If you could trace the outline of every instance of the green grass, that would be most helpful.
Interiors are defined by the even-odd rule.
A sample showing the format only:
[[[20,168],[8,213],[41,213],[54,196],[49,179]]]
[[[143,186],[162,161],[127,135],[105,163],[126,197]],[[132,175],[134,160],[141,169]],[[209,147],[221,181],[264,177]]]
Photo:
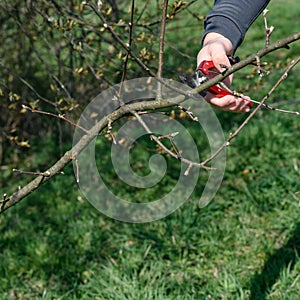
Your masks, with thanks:
[[[229,148],[226,173],[222,186],[213,202],[207,208],[199,209],[197,190],[189,202],[167,218],[148,224],[127,224],[112,220],[100,214],[84,200],[78,191],[69,166],[65,175],[60,175],[20,204],[6,212],[0,218],[1,234],[0,299],[8,299],[9,293],[21,299],[297,299],[300,291],[299,275],[300,267],[299,253],[300,249],[299,196],[296,192],[300,190],[299,177],[299,122],[297,117],[268,112],[264,112],[257,117]]]
[[[189,201],[174,213],[162,220],[146,224],[128,224],[109,219],[97,211],[83,198],[76,185],[71,166],[67,167],[64,175],[59,175],[23,201],[0,216],[0,299],[81,299],[130,300],[134,299],[181,300],[201,299],[298,300],[300,292],[300,224],[299,220],[300,176],[299,117],[264,111],[258,114],[228,148],[226,173],[221,187],[212,203],[203,209],[199,208],[198,203],[202,187],[200,183]],[[278,37],[294,32],[293,24],[281,17],[280,13],[290,5],[286,15],[299,16],[299,5],[297,1],[271,1],[270,12],[278,25]],[[298,66],[270,101],[275,101],[299,99],[299,68]],[[36,145],[37,151],[30,151],[24,161],[24,166],[43,165],[48,158],[57,156],[55,142],[49,139],[49,147]],[[239,125],[246,116],[217,112],[227,135]],[[260,24],[261,20],[254,24],[240,52],[240,56],[253,53],[249,47],[258,48],[262,41],[251,42],[256,36]],[[263,96],[269,86],[280,76],[282,69],[275,69],[264,81],[264,85],[257,90],[249,89],[258,98]],[[300,51],[298,44],[285,54],[284,60]],[[18,182],[29,179],[18,175],[12,179],[10,189]],[[247,81],[241,71],[241,79],[236,84],[256,83],[256,79]],[[165,180],[167,190],[174,181],[170,173]],[[143,195],[145,201],[150,201],[154,194],[146,191]],[[147,162],[148,155],[140,151],[141,164]],[[286,104],[287,109],[300,110],[300,105]],[[129,195],[132,191],[121,186],[120,194]],[[113,174],[107,180],[118,186]],[[108,159],[109,153],[104,153],[104,160]],[[3,180],[11,177],[5,173]],[[269,60],[276,58],[275,53]],[[139,156],[139,150],[133,154]]]

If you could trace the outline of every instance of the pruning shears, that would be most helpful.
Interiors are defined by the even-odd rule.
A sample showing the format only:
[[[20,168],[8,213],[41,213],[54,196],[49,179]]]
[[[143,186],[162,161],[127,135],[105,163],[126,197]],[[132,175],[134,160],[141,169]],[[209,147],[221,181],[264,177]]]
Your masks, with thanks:
[[[181,81],[187,84],[191,87],[194,88],[199,86],[205,82],[213,78],[221,72],[215,67],[215,66],[213,61],[209,60],[203,60],[199,65],[196,70],[195,74],[192,76],[180,76]],[[236,92],[231,90],[223,83],[219,83],[209,88],[206,91],[199,93],[204,97],[208,91],[213,94],[218,98],[221,98],[227,95],[239,96]],[[233,64],[239,61],[239,58],[229,57],[230,64]],[[252,106],[251,101],[248,105],[251,109]]]

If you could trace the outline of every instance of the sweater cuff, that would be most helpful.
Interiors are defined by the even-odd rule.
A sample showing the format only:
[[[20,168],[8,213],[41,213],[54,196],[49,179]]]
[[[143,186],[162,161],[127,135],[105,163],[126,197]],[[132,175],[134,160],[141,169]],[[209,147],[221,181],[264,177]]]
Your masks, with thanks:
[[[218,33],[222,35],[231,41],[233,47],[233,51],[232,56],[235,52],[238,47],[242,42],[244,37],[236,24],[231,20],[226,17],[222,16],[210,16],[212,17],[208,17],[205,21],[205,30],[204,35],[202,40],[202,44],[205,37],[207,33],[213,32]]]

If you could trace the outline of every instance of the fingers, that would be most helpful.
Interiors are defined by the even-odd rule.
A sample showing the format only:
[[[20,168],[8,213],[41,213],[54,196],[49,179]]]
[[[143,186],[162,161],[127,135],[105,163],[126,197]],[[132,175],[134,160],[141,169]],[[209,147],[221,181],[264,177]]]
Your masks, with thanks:
[[[213,95],[209,93],[208,93],[205,99],[216,108],[226,111],[237,112],[237,113],[248,112],[250,111],[250,98],[248,97],[239,98],[234,96],[228,95],[221,98],[217,98]]]

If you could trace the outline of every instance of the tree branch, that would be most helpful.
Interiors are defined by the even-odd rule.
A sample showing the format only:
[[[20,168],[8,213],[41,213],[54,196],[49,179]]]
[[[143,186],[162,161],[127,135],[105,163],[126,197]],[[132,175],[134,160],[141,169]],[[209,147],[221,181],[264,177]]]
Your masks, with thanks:
[[[82,137],[77,144],[63,155],[57,162],[44,172],[41,174],[47,174],[47,177],[40,175],[38,176],[22,188],[7,198],[7,194],[2,201],[0,199],[0,213],[1,213],[19,202],[57,174],[61,172],[71,161],[75,159],[88,144],[111,122],[113,122],[119,119],[123,116],[133,111],[148,110],[156,110],[154,109],[169,107],[180,103],[185,100],[184,96],[178,96],[178,97],[170,99],[146,101],[131,103],[123,106],[101,119],[93,128],[89,130],[87,134]]]
[[[0,201],[0,213],[1,213],[19,202],[57,174],[59,174],[71,161],[75,159],[86,146],[111,122],[113,122],[119,119],[123,116],[133,111],[152,110],[160,108],[164,108],[177,105],[185,100],[185,96],[181,95],[171,99],[160,99],[130,103],[122,106],[103,118],[79,140],[77,144],[68,151],[54,164],[47,170],[40,174],[47,174],[47,176],[40,175],[8,197],[5,193]],[[227,76],[231,74],[256,60],[256,56],[261,57],[271,52],[284,47],[300,38],[300,31],[267,47],[250,56],[244,60],[229,68],[224,73],[217,76],[201,86],[193,90],[194,93],[202,91],[224,79]],[[278,82],[234,134],[230,136],[223,148],[219,150],[209,158],[202,163],[203,166],[209,162],[221,152],[235,136],[239,133],[262,106],[263,104],[284,78],[286,78],[288,71],[299,61],[299,57],[290,67]],[[132,57],[133,53],[121,40],[120,42]],[[182,94],[186,94],[184,91]]]

